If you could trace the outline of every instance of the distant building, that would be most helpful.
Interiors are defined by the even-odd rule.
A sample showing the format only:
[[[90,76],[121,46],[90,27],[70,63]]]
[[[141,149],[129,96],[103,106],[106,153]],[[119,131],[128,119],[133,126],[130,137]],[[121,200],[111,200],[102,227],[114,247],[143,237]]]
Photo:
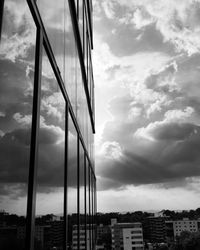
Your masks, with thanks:
[[[166,242],[170,244],[170,243],[174,242],[174,232],[173,225],[173,221],[168,220],[170,221],[165,221],[166,238]]]
[[[0,246],[4,245],[3,244],[3,242],[10,241],[16,241],[17,237],[17,227],[15,226],[2,226],[0,229]]]
[[[52,240],[51,227],[50,225],[46,225],[42,226],[39,225],[35,226],[35,243],[38,247],[38,245],[42,248],[44,248],[46,246],[52,246]],[[25,238],[26,233],[25,226],[19,226],[21,227],[17,227],[17,240],[20,241],[24,240]],[[46,236],[49,235],[49,237]]]
[[[180,236],[181,232],[185,231],[192,232],[197,232],[198,230],[198,224],[197,220],[190,220],[187,218],[182,219],[184,220],[173,221],[174,236],[177,237],[175,236]]]
[[[64,221],[59,221],[55,220],[50,223],[51,229],[52,245],[53,247],[57,247],[57,249],[62,249],[62,247],[64,239],[64,226],[63,228]]]
[[[178,236],[184,231],[191,232],[191,233],[196,232],[199,230],[199,224],[200,220],[191,220],[188,218],[183,218],[183,220],[169,221],[166,222],[167,227],[168,229],[170,224],[171,231],[173,234],[174,239]]]
[[[162,213],[156,213],[158,214],[154,214],[154,216],[147,217],[143,222],[144,236],[145,241],[153,243],[159,243],[166,242],[166,227],[165,223],[166,217],[163,216]]]
[[[38,246],[41,248],[47,249],[55,247],[58,249],[62,249],[62,245],[64,240],[64,238],[63,221],[59,221],[55,220],[57,221],[52,221],[45,225],[36,225],[35,228],[35,243],[38,248]],[[26,235],[26,231],[25,226],[19,226],[18,228],[17,226],[17,231],[16,236],[17,234],[17,240],[20,241],[24,240]]]
[[[96,237],[94,233],[95,229],[94,230],[95,226],[94,225],[90,225],[88,224],[86,225],[80,225],[79,228],[79,236],[78,233],[78,227],[77,225],[73,225],[72,236],[72,249],[75,250],[80,249],[78,250],[94,249],[94,246],[96,242]],[[79,237],[79,241],[78,239]],[[79,246],[78,244],[79,242]]]
[[[111,227],[107,225],[99,224],[101,225],[97,226],[97,247],[96,249],[102,250],[100,249],[110,250],[111,248],[112,243],[111,240]]]
[[[111,224],[112,242],[112,249],[115,250],[143,250],[144,248],[143,234],[142,225],[140,222],[134,223],[116,223],[118,222],[112,220]]]
[[[106,225],[105,227],[103,224],[100,224],[97,228],[97,239],[101,239],[105,236],[104,235],[110,234],[111,233],[111,229],[110,226]]]

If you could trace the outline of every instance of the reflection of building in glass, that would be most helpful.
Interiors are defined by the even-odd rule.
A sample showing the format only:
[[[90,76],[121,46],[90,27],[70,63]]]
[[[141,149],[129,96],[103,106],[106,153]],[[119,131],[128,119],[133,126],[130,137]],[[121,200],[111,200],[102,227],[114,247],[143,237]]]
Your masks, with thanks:
[[[73,226],[72,237],[72,249],[77,250],[78,248],[78,244],[80,250],[90,249],[91,247],[91,243],[93,244],[95,244],[95,242],[91,242],[92,234],[96,233],[95,232],[95,225],[88,224],[86,225],[80,225],[80,229],[79,236],[80,236],[79,240],[79,244],[78,243],[78,226],[76,225]],[[94,249],[94,245],[93,245],[92,249]],[[94,238],[94,235],[93,236]]]
[[[72,248],[72,235],[73,225],[77,226],[77,246],[79,250],[83,234],[81,230],[85,230],[85,240],[87,241],[87,224],[90,228],[88,249],[94,249],[96,242],[94,215],[96,211],[96,180],[94,168],[93,146],[94,122],[94,89],[91,51],[93,47],[92,35],[92,0],[3,0],[0,4],[0,132],[0,160],[1,164],[0,173],[0,210],[5,211],[0,213],[0,245],[3,246],[2,250],[19,249],[43,250]],[[61,219],[56,219],[55,215],[59,215]],[[84,224],[86,229],[81,229]]]
[[[143,234],[142,225],[140,222],[132,223],[117,223],[117,221],[113,219],[112,220],[111,224],[112,240],[112,249],[115,250],[143,250],[144,248]]]
[[[112,241],[111,238],[111,229],[110,225],[106,225],[100,224],[101,225],[97,226],[97,243],[96,248],[100,250],[100,249],[111,250]]]

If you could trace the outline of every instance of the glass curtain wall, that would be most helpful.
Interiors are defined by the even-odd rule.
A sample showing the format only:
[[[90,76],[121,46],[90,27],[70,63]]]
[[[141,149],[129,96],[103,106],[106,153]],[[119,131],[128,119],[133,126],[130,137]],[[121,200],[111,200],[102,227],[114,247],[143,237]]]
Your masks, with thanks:
[[[7,0],[1,1],[0,8],[1,6],[0,15],[1,25],[0,29],[1,33],[0,50],[0,250],[9,250],[13,249],[20,250],[25,249],[26,212],[27,207],[29,164],[32,121],[33,91],[35,64],[36,27],[26,1],[22,0],[14,1]]]
[[[91,9],[90,2],[85,0],[36,0],[2,0],[0,6],[0,145],[0,246],[1,250],[31,250],[94,249],[95,235],[95,190],[94,186],[95,182],[93,153],[94,111],[91,87],[93,83],[91,56],[92,40],[90,16]]]

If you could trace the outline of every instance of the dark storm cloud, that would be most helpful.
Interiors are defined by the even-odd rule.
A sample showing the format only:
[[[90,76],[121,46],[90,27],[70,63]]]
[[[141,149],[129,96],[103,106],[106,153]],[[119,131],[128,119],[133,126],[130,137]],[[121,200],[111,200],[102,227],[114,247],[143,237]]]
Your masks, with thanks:
[[[104,149],[97,155],[96,164],[97,176],[99,176],[100,190],[104,189],[123,188],[127,185],[139,185],[148,184],[165,185],[173,187],[175,183],[188,183],[188,177],[196,177],[200,176],[200,156],[199,152],[200,144],[200,128],[195,122],[198,116],[194,107],[184,108],[188,101],[183,94],[183,88],[181,92],[177,91],[177,96],[181,98],[181,102],[175,101],[168,107],[156,113],[148,119],[144,116],[144,108],[140,115],[131,120],[128,119],[129,112],[134,105],[137,105],[130,96],[116,97],[111,101],[109,110],[113,116],[112,121],[107,122],[104,128],[101,142]],[[159,82],[148,86],[156,88]],[[176,72],[170,69],[167,74]],[[170,95],[170,90],[165,93]],[[163,91],[161,88],[159,91]],[[110,146],[104,146],[105,144]]]
[[[29,135],[28,131],[17,130],[4,135],[0,140],[0,160],[1,164],[0,173],[0,177],[1,183],[10,183],[8,182],[15,183],[25,183],[27,180],[28,174],[27,176],[28,171],[29,153],[29,148],[27,145],[27,141],[29,137],[30,139],[30,133]]]
[[[196,139],[192,138],[189,142],[181,142],[177,144],[168,144],[165,149],[161,151],[156,148],[153,151],[153,155],[150,157],[144,155],[148,152],[142,152],[145,153],[140,155],[133,153],[134,149],[127,151],[123,150],[123,156],[119,159],[110,159],[108,158],[103,160],[97,158],[97,175],[107,179],[107,183],[104,181],[105,186],[100,186],[101,189],[114,188],[118,187],[119,188],[124,187],[127,185],[159,184],[168,183],[173,187],[173,181],[180,182],[184,180],[188,177],[196,176],[200,176],[200,169],[199,164],[200,160],[199,151],[198,149],[200,145],[200,138]]]
[[[26,184],[28,179],[29,164],[30,150],[30,130],[22,130],[13,131],[4,135],[0,140],[0,160],[1,164],[0,173],[0,179],[1,183],[5,183],[5,186],[14,185],[15,183],[22,184]],[[38,184],[43,187],[43,191],[45,190],[45,186],[47,191],[56,187],[62,187],[64,179],[64,143],[57,144],[58,134],[53,130],[42,128],[39,133],[39,144],[38,167]],[[76,185],[77,160],[76,155],[72,152],[69,157],[69,165],[70,185],[72,186]],[[8,188],[8,192],[11,192],[12,190]],[[5,189],[2,184],[3,190]]]
[[[47,127],[45,128],[40,128],[39,137],[39,144],[52,144],[56,143],[59,137],[60,137],[60,133],[59,133],[60,131],[55,130],[57,129],[52,129],[51,127]]]
[[[1,101],[0,110],[1,114],[0,119],[0,161],[1,165],[0,170],[0,193],[3,197],[6,195],[13,199],[26,195],[27,191],[26,186],[28,179],[30,152],[30,146],[32,110],[32,92],[33,70],[25,64],[16,60],[15,62],[7,59],[1,59],[0,62],[0,95]],[[64,108],[55,79],[43,76],[42,79],[42,105],[39,135],[38,178],[39,192],[53,192],[55,188],[63,186],[64,176],[64,145],[63,141],[64,137],[64,118],[63,114]],[[76,185],[76,168],[77,164],[76,160],[75,149],[72,145],[77,145],[76,139],[71,138],[71,151],[69,157],[70,166],[69,171],[71,177],[70,184],[72,186]]]
[[[154,139],[161,140],[167,140],[165,141],[172,140],[177,141],[186,139],[190,136],[198,132],[200,132],[199,129],[199,127],[192,124],[186,123],[180,123],[170,122],[172,123],[165,124],[161,124],[150,131],[150,135],[152,134]]]

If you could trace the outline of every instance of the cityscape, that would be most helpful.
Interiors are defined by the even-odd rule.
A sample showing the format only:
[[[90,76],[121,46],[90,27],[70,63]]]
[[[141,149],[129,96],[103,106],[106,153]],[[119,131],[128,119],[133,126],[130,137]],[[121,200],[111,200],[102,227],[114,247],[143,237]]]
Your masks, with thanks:
[[[0,0],[0,250],[200,250],[200,79],[200,0],[25,0]]]
[[[68,245],[67,249],[73,250],[95,248],[99,250],[126,250],[130,249],[139,250],[161,250],[192,249],[194,250],[199,248],[200,238],[200,207],[195,210],[180,211],[163,210],[155,213],[138,211],[123,213],[97,213],[92,224],[87,224],[92,218],[88,215],[85,223],[83,223],[84,215],[80,215],[80,225],[78,234],[77,214],[68,215],[68,231],[67,233]],[[35,228],[35,235],[34,240],[35,249],[42,250],[54,250],[52,249],[62,250],[64,237],[63,217],[51,214],[36,217]],[[11,250],[13,249],[19,250],[24,247],[25,236],[26,220],[24,216],[19,216],[0,211],[0,244],[3,249]]]

